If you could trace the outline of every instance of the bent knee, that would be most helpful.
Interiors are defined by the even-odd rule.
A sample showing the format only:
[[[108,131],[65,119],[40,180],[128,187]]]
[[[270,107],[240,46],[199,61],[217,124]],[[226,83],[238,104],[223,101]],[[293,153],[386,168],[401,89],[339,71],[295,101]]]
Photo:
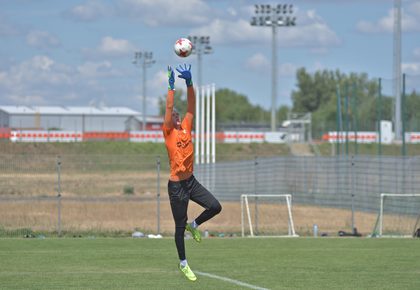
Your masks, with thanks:
[[[213,214],[219,214],[221,212],[222,208],[221,204],[218,202],[217,202],[213,204],[211,208],[211,211],[215,213]]]

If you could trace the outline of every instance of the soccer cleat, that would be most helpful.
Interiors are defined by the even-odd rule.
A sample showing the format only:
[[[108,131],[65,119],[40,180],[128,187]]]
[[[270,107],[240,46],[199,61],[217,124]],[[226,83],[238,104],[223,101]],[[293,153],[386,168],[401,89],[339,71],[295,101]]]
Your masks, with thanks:
[[[186,225],[186,230],[190,232],[191,233],[193,237],[196,242],[201,242],[201,235],[200,231],[196,228],[194,228],[189,224]]]
[[[179,268],[181,271],[185,276],[188,280],[192,281],[196,281],[197,279],[197,278],[193,272],[190,268],[188,264],[184,267],[183,268],[181,264],[180,263]]]

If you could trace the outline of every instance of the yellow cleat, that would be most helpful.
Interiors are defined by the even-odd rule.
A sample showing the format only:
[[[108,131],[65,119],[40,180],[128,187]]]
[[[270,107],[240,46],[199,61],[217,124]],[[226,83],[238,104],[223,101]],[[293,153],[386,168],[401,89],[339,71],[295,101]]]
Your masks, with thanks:
[[[188,280],[192,281],[196,281],[197,279],[197,278],[193,272],[190,268],[188,264],[184,267],[183,268],[180,264],[179,267],[179,268],[181,271],[185,276]]]
[[[190,232],[191,233],[193,237],[196,242],[201,242],[201,234],[199,230],[195,228],[194,228],[189,224],[186,225],[186,230]]]

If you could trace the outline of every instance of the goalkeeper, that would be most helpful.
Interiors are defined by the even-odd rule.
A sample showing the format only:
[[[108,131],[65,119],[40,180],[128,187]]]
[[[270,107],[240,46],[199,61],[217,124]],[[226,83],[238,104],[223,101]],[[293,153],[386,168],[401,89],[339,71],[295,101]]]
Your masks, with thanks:
[[[173,69],[168,65],[168,89],[165,114],[163,128],[164,137],[170,163],[170,176],[168,184],[168,191],[171,208],[175,224],[175,243],[180,261],[179,268],[189,280],[194,281],[197,279],[187,262],[185,251],[184,236],[185,230],[189,231],[197,242],[201,242],[201,235],[198,229],[198,226],[220,213],[222,208],[218,200],[205,188],[196,180],[193,174],[193,156],[194,156],[192,139],[191,135],[193,120],[195,112],[195,94],[192,81],[191,69],[191,65],[180,66],[175,69],[179,72],[178,77],[186,80],[187,92],[187,111],[185,116],[181,123],[179,114],[174,107],[174,87],[175,81]],[[194,201],[205,209],[197,218],[190,223],[187,223],[187,211],[189,200]]]

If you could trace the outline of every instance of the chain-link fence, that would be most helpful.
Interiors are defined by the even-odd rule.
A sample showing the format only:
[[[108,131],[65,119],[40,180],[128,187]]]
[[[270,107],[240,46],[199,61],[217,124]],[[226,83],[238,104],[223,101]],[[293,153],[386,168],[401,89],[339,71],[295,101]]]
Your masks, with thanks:
[[[133,155],[66,155],[60,156],[19,154],[21,155],[1,155],[0,176],[0,236],[64,235],[129,235],[136,230],[148,233],[172,234],[174,227],[167,194],[167,180],[169,173],[167,156]],[[240,194],[291,194],[293,201],[292,208],[296,231],[299,235],[308,235],[312,233],[313,224],[317,225],[320,233],[335,235],[340,231],[352,232],[356,227],[362,234],[370,234],[375,226],[380,206],[380,193],[420,193],[420,157],[350,156],[318,157],[256,157],[252,159],[196,165],[194,176],[222,202],[223,210],[221,214],[202,226],[211,232],[237,234],[241,231]],[[393,205],[386,209],[388,213],[403,214],[415,220],[420,212],[420,198]],[[255,205],[262,220],[277,222],[275,218],[263,219],[262,214],[272,215],[270,207]],[[189,217],[193,218],[203,209],[191,202]],[[219,155],[219,160],[225,159]]]
[[[373,232],[380,207],[380,193],[401,193],[405,194],[420,193],[420,157],[347,156],[337,156],[335,157],[269,157],[261,158],[257,157],[253,160],[219,163],[212,165],[203,165],[196,170],[196,176],[222,200],[233,202],[239,200],[241,194],[292,194],[293,200],[293,212],[297,232],[301,234],[310,234],[315,223],[319,229],[327,234],[337,233],[341,231],[353,233],[355,228],[367,235]],[[395,214],[400,221],[395,223],[396,231],[408,220],[401,220],[401,216],[410,216],[410,223],[414,223],[420,214],[420,198],[402,201],[396,205],[389,204],[388,214]],[[260,214],[264,214],[261,209]]]
[[[125,235],[139,228],[143,231],[155,232],[168,231],[170,227],[163,221],[160,225],[160,203],[161,193],[166,193],[166,185],[168,173],[168,165],[167,158],[147,155],[67,155],[58,156],[27,154],[15,154],[7,155],[3,154],[0,170],[0,235],[23,236],[31,236],[35,232],[46,234],[71,235],[77,235],[82,233],[95,235],[102,234]],[[168,210],[163,203],[163,210]]]
[[[342,142],[341,146],[337,146],[336,153],[358,153],[357,143],[349,146],[348,142],[364,143],[362,132],[371,132],[376,135],[374,142],[384,142],[381,137],[387,135],[380,126],[381,121],[390,122],[391,132],[389,137],[397,146],[387,146],[387,150],[393,155],[415,155],[412,145],[420,142],[420,117],[418,113],[420,109],[420,76],[403,74],[402,79],[402,87],[398,99],[396,95],[396,79],[390,78],[383,78],[373,79],[367,84],[362,85],[355,82],[338,85],[332,101],[321,109],[312,113],[312,135],[314,139],[323,139],[328,132],[340,132],[343,138],[350,135],[350,139],[346,137],[347,141]],[[377,154],[381,155],[384,148],[381,148],[381,144],[374,144],[378,147]]]

